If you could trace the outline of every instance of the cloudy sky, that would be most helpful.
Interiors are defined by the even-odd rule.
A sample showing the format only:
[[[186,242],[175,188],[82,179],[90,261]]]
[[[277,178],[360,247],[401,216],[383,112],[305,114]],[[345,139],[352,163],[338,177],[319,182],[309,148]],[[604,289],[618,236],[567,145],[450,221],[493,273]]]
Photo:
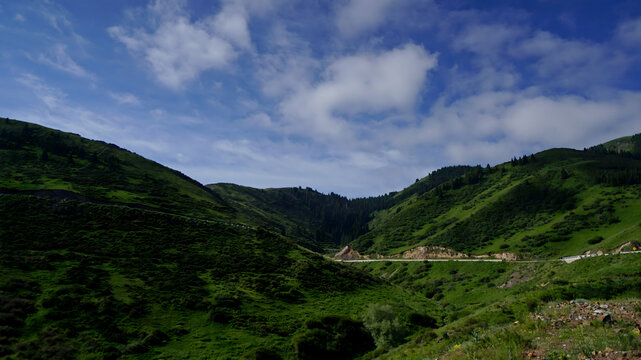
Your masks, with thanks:
[[[230,182],[257,187],[309,186],[323,192],[334,192],[350,196],[377,195],[400,189],[439,167],[456,164],[497,164],[519,155],[554,147],[582,148],[641,131],[641,3],[637,0],[492,1],[370,0],[319,1],[275,0],[36,1],[10,0],[0,2],[0,116],[15,118],[114,143],[183,172],[203,183]]]

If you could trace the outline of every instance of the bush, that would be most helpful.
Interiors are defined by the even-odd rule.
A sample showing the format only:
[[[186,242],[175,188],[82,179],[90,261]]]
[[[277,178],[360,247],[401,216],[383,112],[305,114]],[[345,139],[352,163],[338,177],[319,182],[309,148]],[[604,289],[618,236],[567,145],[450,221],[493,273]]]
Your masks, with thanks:
[[[604,240],[605,239],[601,236],[597,236],[593,238],[589,240],[588,239],[588,244],[597,244]]]
[[[294,337],[293,341],[298,359],[351,359],[374,349],[374,341],[361,322],[337,316],[329,316],[316,320],[308,321],[304,332]]]
[[[432,328],[436,328],[438,327],[437,322],[437,320],[430,316],[422,314],[416,313],[411,313],[409,316],[409,321],[411,324],[423,327]]]
[[[364,318],[364,322],[365,326],[372,336],[377,347],[382,348],[388,348],[397,345],[401,343],[406,333],[406,329],[402,325],[398,316],[394,311],[391,305],[383,304],[371,304],[368,309]]]
[[[282,358],[280,354],[274,349],[262,347],[251,351],[243,355],[242,359],[245,360],[281,360]]]

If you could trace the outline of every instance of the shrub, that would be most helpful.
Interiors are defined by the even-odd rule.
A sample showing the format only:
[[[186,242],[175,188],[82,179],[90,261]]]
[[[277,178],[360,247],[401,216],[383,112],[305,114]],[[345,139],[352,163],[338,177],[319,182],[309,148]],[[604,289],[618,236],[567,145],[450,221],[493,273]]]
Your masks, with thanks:
[[[411,324],[423,327],[432,328],[436,328],[438,327],[437,322],[437,320],[430,316],[423,314],[415,313],[411,313],[409,316],[409,321]]]
[[[597,236],[593,238],[589,240],[588,239],[588,244],[597,244],[604,240],[605,239],[601,236]]]
[[[242,359],[245,360],[281,360],[282,358],[280,354],[275,350],[270,348],[260,347],[249,352],[243,355]]]
[[[368,309],[364,318],[364,322],[365,326],[372,336],[377,347],[382,348],[386,348],[397,345],[401,343],[406,333],[406,329],[402,325],[398,316],[394,311],[391,305],[383,304],[371,304]]]
[[[308,321],[304,332],[294,337],[293,342],[298,358],[303,359],[351,359],[374,349],[374,341],[361,322],[337,316],[329,316],[316,320]]]

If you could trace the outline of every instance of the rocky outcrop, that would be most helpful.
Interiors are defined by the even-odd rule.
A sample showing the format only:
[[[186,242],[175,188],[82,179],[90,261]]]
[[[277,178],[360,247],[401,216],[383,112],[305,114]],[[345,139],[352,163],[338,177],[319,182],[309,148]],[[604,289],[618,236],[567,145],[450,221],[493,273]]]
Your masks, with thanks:
[[[629,241],[622,244],[615,249],[615,250],[611,252],[617,254],[625,251],[638,251],[641,247],[640,243],[637,241]]]
[[[499,252],[501,253],[496,253],[492,254],[493,259],[494,258],[503,260],[508,261],[514,261],[519,260],[519,258],[515,253],[507,252]]]
[[[357,260],[362,258],[362,256],[357,252],[359,251],[354,250],[351,246],[347,245],[340,251],[333,256],[334,259],[341,260]]]
[[[468,258],[469,256],[451,249],[439,246],[421,246],[408,250],[402,253],[401,258],[408,259],[418,259],[441,258],[449,258],[453,259],[464,258]]]

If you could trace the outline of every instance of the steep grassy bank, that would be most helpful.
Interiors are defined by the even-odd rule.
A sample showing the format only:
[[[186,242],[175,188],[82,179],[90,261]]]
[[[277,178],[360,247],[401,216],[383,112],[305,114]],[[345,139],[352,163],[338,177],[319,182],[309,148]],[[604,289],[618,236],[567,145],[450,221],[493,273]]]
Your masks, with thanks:
[[[20,194],[0,194],[0,251],[0,282],[3,319],[1,353],[17,359],[58,358],[155,358],[161,354],[166,358],[236,358],[262,352],[289,358],[298,351],[294,346],[295,335],[308,333],[306,321],[324,321],[329,316],[339,316],[359,322],[369,303],[393,302],[401,312],[434,313],[434,307],[429,300],[396,289],[366,274],[328,261],[273,233],[118,205],[106,205],[69,200],[61,201]]]

